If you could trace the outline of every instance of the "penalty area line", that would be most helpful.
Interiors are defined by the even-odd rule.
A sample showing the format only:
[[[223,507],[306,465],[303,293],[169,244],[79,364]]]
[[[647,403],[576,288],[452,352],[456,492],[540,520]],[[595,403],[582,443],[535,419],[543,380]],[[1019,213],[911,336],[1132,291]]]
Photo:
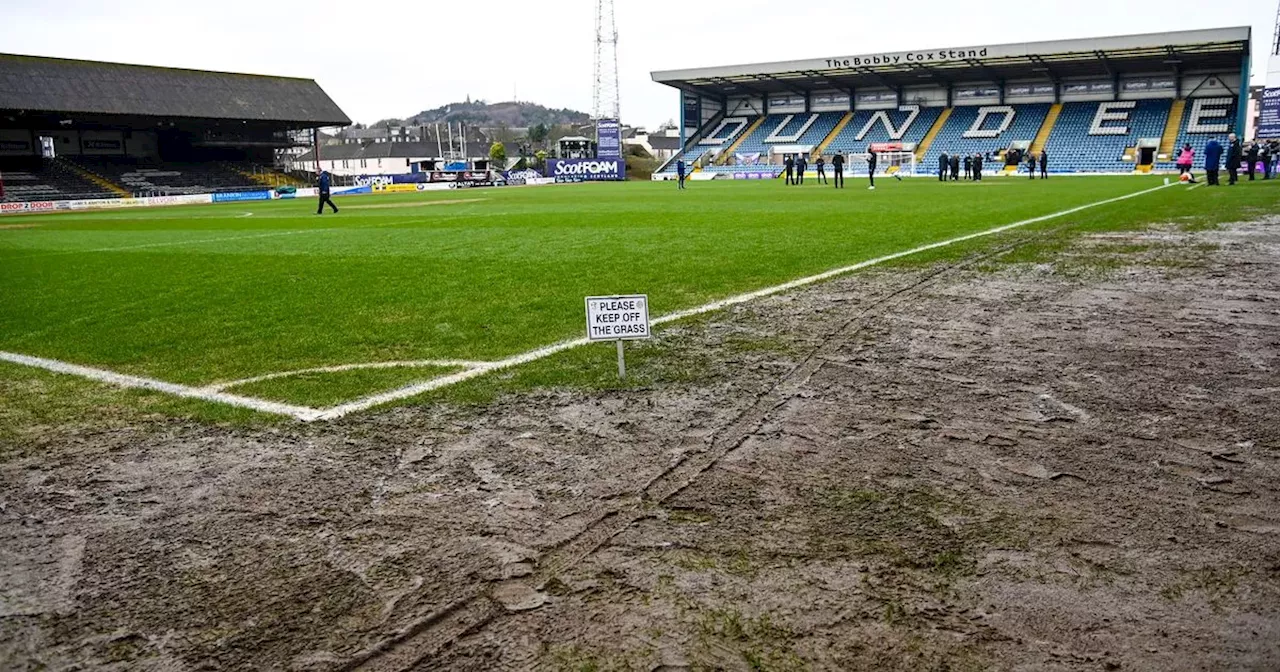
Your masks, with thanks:
[[[692,308],[664,315],[650,321],[654,326],[726,308],[812,284],[905,257],[933,250],[1074,214],[1085,210],[1142,196],[1174,186],[1176,182],[1088,204],[897,252],[751,292],[730,297]],[[333,420],[378,406],[457,384],[491,372],[531,362],[590,343],[589,339],[580,338],[551,345],[472,369],[370,396],[323,410],[315,420]]]

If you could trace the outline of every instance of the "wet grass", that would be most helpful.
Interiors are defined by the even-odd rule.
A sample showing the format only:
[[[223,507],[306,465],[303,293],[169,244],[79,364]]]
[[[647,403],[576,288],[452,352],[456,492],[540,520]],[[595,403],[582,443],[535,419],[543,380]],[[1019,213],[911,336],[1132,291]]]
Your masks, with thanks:
[[[372,235],[355,218],[341,222],[336,238],[295,236],[229,243],[201,242],[224,234],[221,218],[240,214],[244,208],[168,209],[153,222],[135,213],[98,213],[5,232],[0,242],[0,289],[19,300],[7,302],[0,347],[190,382],[337,363],[467,355],[496,356],[578,334],[582,291],[609,291],[591,275],[566,262],[585,239],[591,249],[629,235],[580,196],[584,191],[563,188],[551,196],[491,196],[491,202],[438,208],[369,211],[394,218],[369,222]],[[934,235],[952,235],[1142,189],[1156,180],[1120,178],[1084,178],[986,189],[948,190],[926,181],[895,184],[852,211],[828,190],[787,192],[783,203],[772,185],[709,184],[694,197],[671,196],[658,185],[622,185],[633,221],[638,244],[655,245],[653,277],[629,274],[618,287],[654,296],[654,314],[927,241]],[[797,345],[775,336],[731,336],[714,353],[683,346],[703,317],[660,328],[656,341],[628,346],[629,378],[618,381],[611,344],[597,344],[398,403],[402,405],[444,403],[485,404],[504,394],[539,389],[612,392],[705,382],[714,358],[795,354]],[[893,262],[904,267],[956,260],[1039,233],[1061,229],[1004,256],[998,265],[1053,260],[1080,233],[1132,230],[1167,221],[1196,231],[1280,210],[1280,187],[1260,181],[1230,190],[1170,189]],[[125,406],[152,415],[256,425],[274,421],[199,403],[160,404],[112,395],[100,384],[51,386],[32,399],[15,398],[16,411],[0,417],[0,437],[78,420],[83,403],[45,398],[51,394],[82,396],[124,413]],[[460,293],[463,302],[433,314],[432,293],[471,272],[497,272],[504,286],[536,303],[559,298],[556,310],[532,305],[525,317],[550,323],[495,331],[497,303]],[[500,270],[458,262],[442,275],[410,264],[414,254],[431,255],[448,236],[499,236],[524,250]],[[391,380],[360,381],[358,391],[333,380],[292,399],[352,397],[406,382],[389,373]],[[293,231],[287,206],[267,205],[257,226],[271,234]],[[132,251],[94,252],[114,242],[178,243],[171,253]],[[713,219],[706,227],[664,229],[670,210]],[[1087,272],[1112,272],[1130,252],[1083,262]],[[0,372],[9,385],[26,385],[40,374],[5,366]],[[952,226],[944,231],[901,224],[934,219],[931,208],[946,213]],[[402,297],[391,297],[368,279],[388,271]],[[1152,264],[1174,270],[1200,261],[1173,256],[1157,258]],[[465,252],[510,255],[493,240]],[[307,289],[287,297],[262,291],[282,284]],[[574,278],[573,282],[547,285],[535,272]],[[239,299],[211,304],[231,283]],[[148,288],[163,276],[173,291],[157,294]],[[483,225],[469,234],[454,223],[462,219]],[[145,294],[162,299],[139,303],[121,293]],[[894,222],[894,236],[866,222]],[[26,295],[46,297],[40,309],[24,303]],[[545,222],[558,216],[573,225],[547,228]],[[106,276],[91,273],[98,262],[112,264]],[[122,320],[149,324],[143,331],[116,324]],[[64,270],[51,275],[39,270],[56,261]],[[223,325],[190,335],[212,318]],[[97,288],[82,287],[85,276],[101,278]],[[513,230],[529,240],[509,240]],[[604,226],[601,241],[589,237]]]

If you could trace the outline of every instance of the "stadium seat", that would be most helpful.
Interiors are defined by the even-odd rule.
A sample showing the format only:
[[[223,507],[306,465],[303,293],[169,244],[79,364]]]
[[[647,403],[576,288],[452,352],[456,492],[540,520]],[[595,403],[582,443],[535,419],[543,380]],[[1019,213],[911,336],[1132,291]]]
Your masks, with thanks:
[[[252,171],[251,164],[244,164],[242,171],[235,169],[233,164],[214,162],[190,163],[161,161],[120,157],[75,157],[74,161],[82,167],[95,173],[134,194],[151,194],[170,195],[212,193],[225,191],[262,188],[243,174]]]
[[[743,154],[759,153],[767,155],[772,147],[782,145],[816,145],[822,142],[834,129],[844,114],[839,112],[818,113],[774,114],[769,116],[736,148],[736,153]]]
[[[1196,154],[1196,168],[1200,169],[1203,164],[1204,147],[1210,139],[1217,139],[1225,148],[1228,134],[1235,131],[1237,100],[1231,97],[1188,99],[1180,125],[1179,132],[1173,151],[1166,161],[1157,161],[1156,169],[1172,171],[1177,169],[1175,164],[1176,154],[1185,144],[1191,144]],[[1193,122],[1198,119],[1200,123],[1193,127]]]
[[[939,156],[944,152],[950,155],[958,153],[964,155],[982,153],[995,153],[1007,149],[1011,143],[1018,141],[1032,142],[1049,112],[1050,104],[1024,104],[1020,105],[965,106],[956,107],[930,146],[926,156],[917,164],[917,174],[936,174]],[[987,168],[997,168],[992,163]],[[981,123],[975,127],[975,123],[981,119]]]
[[[697,142],[691,143],[682,151],[662,166],[659,173],[675,174],[677,161],[682,159],[688,166],[709,152],[726,148],[742,133],[754,123],[756,117],[726,117],[720,122],[705,128],[706,134]]]
[[[1132,172],[1135,168],[1135,161],[1122,161],[1125,150],[1136,147],[1140,139],[1160,139],[1170,112],[1171,100],[1148,100],[1116,103],[1078,102],[1065,104],[1045,146],[1050,158],[1049,163],[1050,171],[1057,173],[1086,172]]]
[[[102,188],[83,178],[56,160],[31,158],[0,159],[0,173],[3,177],[4,187],[4,201],[9,202],[48,200],[83,199],[115,196],[104,192]]]
[[[944,108],[938,107],[922,107],[912,105],[884,111],[862,110],[856,112],[851,120],[828,146],[825,153],[865,153],[869,144],[894,142],[911,143],[920,143],[937,120]],[[897,133],[891,133],[884,123],[886,118]]]

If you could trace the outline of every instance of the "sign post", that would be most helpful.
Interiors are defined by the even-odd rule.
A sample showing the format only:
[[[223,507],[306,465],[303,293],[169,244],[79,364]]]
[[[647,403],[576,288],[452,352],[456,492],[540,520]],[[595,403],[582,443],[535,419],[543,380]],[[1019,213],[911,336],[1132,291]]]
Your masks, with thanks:
[[[626,370],[624,348],[624,340],[639,340],[651,338],[647,295],[622,295],[585,297],[588,341],[616,341],[619,379],[626,379]]]

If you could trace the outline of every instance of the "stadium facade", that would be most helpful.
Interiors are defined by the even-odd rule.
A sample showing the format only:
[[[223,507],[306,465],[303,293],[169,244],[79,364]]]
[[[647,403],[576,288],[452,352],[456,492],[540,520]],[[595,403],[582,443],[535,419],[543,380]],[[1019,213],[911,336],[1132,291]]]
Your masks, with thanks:
[[[21,201],[105,198],[152,194],[177,195],[226,192],[280,183],[286,179],[272,171],[276,151],[310,142],[313,128],[350,125],[350,119],[313,80],[40,57],[0,54],[0,173],[4,181],[4,201]]]
[[[783,154],[864,154],[872,147],[914,153],[917,173],[933,173],[941,154],[1004,156],[1048,152],[1051,173],[1126,173],[1174,170],[1174,150],[1189,143],[1199,152],[1207,141],[1245,127],[1250,69],[1251,28],[1229,28],[1020,44],[991,45],[815,58],[810,60],[653,72],[653,80],[681,91],[682,150],[655,174],[656,179],[668,178],[679,159],[707,177],[776,177]],[[1002,160],[988,164],[995,172],[1004,169]]]

